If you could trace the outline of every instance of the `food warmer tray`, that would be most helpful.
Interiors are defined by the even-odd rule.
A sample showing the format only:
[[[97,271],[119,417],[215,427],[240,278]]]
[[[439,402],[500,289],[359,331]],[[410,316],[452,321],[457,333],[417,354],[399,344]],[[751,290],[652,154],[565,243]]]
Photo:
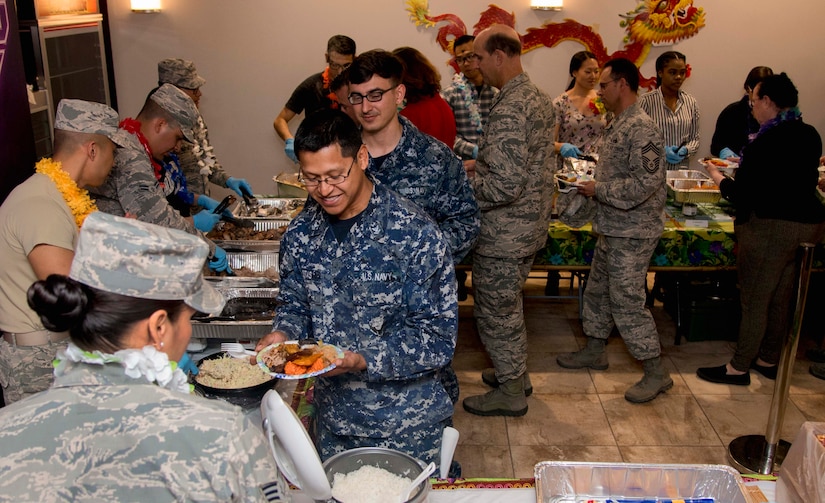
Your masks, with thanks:
[[[228,252],[272,252],[277,253],[280,249],[280,240],[219,240],[212,240],[216,245]]]
[[[234,217],[243,219],[260,220],[291,220],[290,212],[305,205],[306,198],[286,198],[266,197],[262,196],[257,198],[258,208],[270,207],[271,213],[265,216],[255,214],[251,214],[246,211],[246,204],[239,200],[231,210]]]
[[[277,288],[280,284],[271,278],[263,277],[250,277],[228,276],[203,276],[215,288],[222,291],[232,288]]]
[[[224,309],[220,317],[213,317],[198,319],[197,317],[192,319],[192,338],[221,338],[247,340],[259,339],[272,331],[272,316],[265,319],[237,321],[221,319],[227,315],[231,315],[232,306],[228,305]],[[230,304],[233,299],[271,299],[272,308],[274,311],[279,288],[218,288]],[[216,318],[215,320],[207,321],[211,318]]]
[[[717,185],[705,174],[699,171],[693,170],[673,170],[667,172],[667,190],[676,203],[709,203],[716,204],[721,198],[721,193]]]
[[[718,503],[748,503],[746,488],[740,475],[732,467],[724,465],[604,463],[544,461],[537,464],[534,469],[537,503],[576,503],[589,500],[602,501],[609,499],[624,501],[654,501],[659,502],[706,498]]]
[[[277,273],[279,266],[279,253],[274,253],[262,252],[258,253],[254,252],[226,252],[227,260],[230,266],[234,270],[239,269],[244,267],[254,272],[263,273],[272,267]]]

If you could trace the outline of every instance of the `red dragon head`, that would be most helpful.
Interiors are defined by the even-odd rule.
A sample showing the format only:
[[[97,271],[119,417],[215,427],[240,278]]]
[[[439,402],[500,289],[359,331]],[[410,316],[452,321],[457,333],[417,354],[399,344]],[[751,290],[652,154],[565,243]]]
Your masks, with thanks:
[[[705,26],[705,13],[703,8],[693,6],[693,0],[641,0],[636,9],[622,16],[624,20],[619,24],[627,29],[626,43],[633,41],[644,44],[650,44],[666,42],[675,42],[695,35],[699,29]]]

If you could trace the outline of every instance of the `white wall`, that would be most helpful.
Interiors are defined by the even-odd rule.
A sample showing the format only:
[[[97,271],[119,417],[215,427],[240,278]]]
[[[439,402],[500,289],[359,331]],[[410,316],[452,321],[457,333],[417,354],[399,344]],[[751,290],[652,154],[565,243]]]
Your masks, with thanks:
[[[119,110],[122,117],[137,115],[148,91],[157,84],[156,61],[170,56],[194,60],[200,73],[207,79],[200,105],[219,159],[231,174],[248,178],[257,193],[274,193],[273,175],[297,169],[283,154],[283,143],[273,131],[272,122],[297,84],[310,74],[323,70],[326,40],[339,32],[355,38],[359,52],[379,47],[390,50],[405,45],[416,47],[427,55],[441,71],[443,83],[447,85],[452,72],[446,65],[448,58],[435,41],[437,29],[418,27],[410,20],[404,0],[351,0],[343,3],[326,0],[163,0],[162,14],[137,14],[129,11],[129,0],[108,0]],[[706,10],[706,26],[697,35],[673,46],[653,48],[641,70],[651,76],[656,56],[670,48],[685,53],[693,72],[683,89],[696,97],[700,106],[702,145],[700,153],[707,154],[716,118],[724,106],[741,98],[743,80],[751,67],[763,64],[788,73],[797,85],[804,119],[825,135],[825,77],[820,54],[825,42],[821,21],[825,16],[825,3],[821,0],[695,0],[695,5]],[[619,16],[635,8],[635,0],[565,0],[564,12],[530,11],[529,0],[498,0],[497,5],[515,14],[516,28],[522,34],[528,28],[569,18],[597,27],[609,52],[620,50],[625,32],[619,25]],[[554,97],[565,89],[570,56],[583,48],[578,43],[564,42],[555,48],[541,48],[524,55],[525,67],[532,79]],[[431,14],[458,14],[470,32],[489,0],[430,0]],[[301,116],[289,123],[294,133]]]

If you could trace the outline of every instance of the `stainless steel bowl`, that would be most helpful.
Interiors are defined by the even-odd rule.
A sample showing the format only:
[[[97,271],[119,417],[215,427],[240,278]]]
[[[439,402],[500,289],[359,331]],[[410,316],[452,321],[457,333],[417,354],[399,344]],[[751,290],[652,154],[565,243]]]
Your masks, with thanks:
[[[220,399],[245,409],[249,409],[255,407],[260,407],[260,403],[264,394],[271,389],[277,384],[278,380],[274,378],[270,380],[253,386],[242,388],[216,388],[201,384],[192,377],[191,381],[194,385],[196,392],[202,396],[212,399]],[[224,357],[226,353],[220,352],[204,358],[198,361],[197,365],[199,368],[204,361]]]
[[[330,457],[323,464],[324,470],[332,487],[335,473],[341,473],[345,474],[355,471],[365,465],[372,465],[386,470],[394,474],[412,479],[418,476],[427,467],[424,463],[404,453],[390,449],[374,447],[366,447],[348,450]],[[431,487],[429,480],[425,480],[411,496],[408,503],[419,503],[425,501]]]

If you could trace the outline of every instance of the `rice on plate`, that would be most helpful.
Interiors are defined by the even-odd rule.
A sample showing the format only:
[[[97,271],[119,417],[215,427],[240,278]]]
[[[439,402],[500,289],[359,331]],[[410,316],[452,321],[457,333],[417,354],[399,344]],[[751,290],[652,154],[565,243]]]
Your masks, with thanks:
[[[251,387],[269,381],[273,378],[256,365],[252,365],[248,361],[231,357],[226,354],[218,358],[204,360],[199,367],[199,372],[195,378],[198,383],[202,385],[220,389],[237,389]]]

